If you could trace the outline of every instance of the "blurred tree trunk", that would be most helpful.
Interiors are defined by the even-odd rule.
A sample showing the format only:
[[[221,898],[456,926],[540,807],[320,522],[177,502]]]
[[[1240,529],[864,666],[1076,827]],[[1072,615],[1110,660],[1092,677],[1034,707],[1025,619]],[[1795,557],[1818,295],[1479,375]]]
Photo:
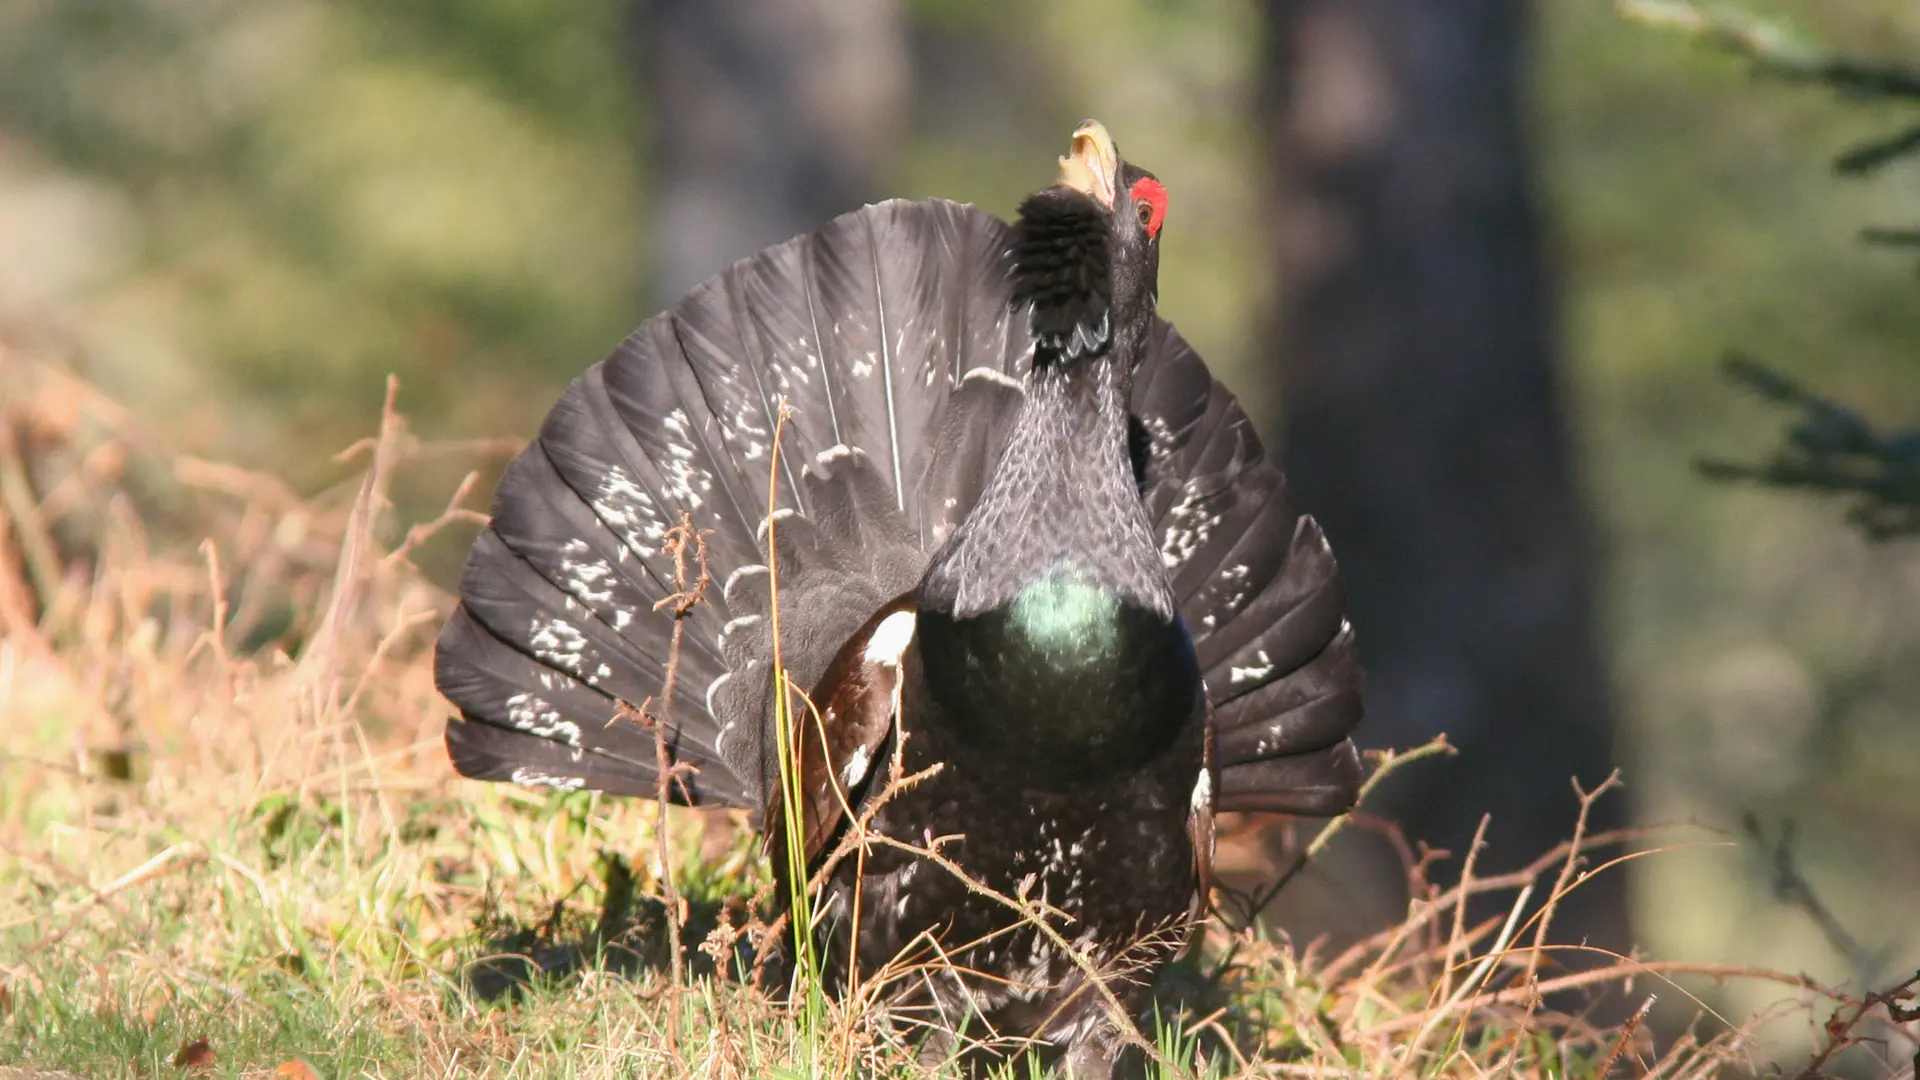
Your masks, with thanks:
[[[1529,169],[1523,77],[1527,16],[1523,0],[1268,0],[1271,75],[1264,111],[1278,175],[1273,234],[1282,264],[1276,322],[1285,465],[1303,502],[1324,526],[1346,573],[1368,678],[1367,741],[1406,748],[1444,731],[1461,753],[1446,763],[1416,765],[1387,784],[1383,806],[1413,836],[1464,854],[1483,811],[1493,815],[1481,869],[1509,868],[1534,858],[1571,834],[1576,808],[1570,777],[1592,789],[1615,761],[1608,688],[1595,636],[1593,523],[1581,497],[1558,365],[1555,292]],[[1556,937],[1626,944],[1624,876],[1613,870],[1581,888],[1556,917]],[[1618,795],[1603,803],[1596,827],[1612,827],[1626,816]]]
[[[882,164],[898,133],[908,88],[905,25],[897,0],[640,0],[638,33],[653,133],[650,166],[655,177],[651,210],[655,300],[663,303],[737,259],[812,228],[878,197]]]

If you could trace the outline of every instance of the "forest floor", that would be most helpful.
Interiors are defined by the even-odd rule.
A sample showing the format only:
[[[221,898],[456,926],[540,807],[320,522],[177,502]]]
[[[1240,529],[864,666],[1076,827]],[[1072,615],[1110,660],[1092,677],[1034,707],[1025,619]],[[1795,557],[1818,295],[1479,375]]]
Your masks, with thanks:
[[[128,1076],[433,1077],[960,1076],[956,1063],[918,1064],[912,1044],[864,1007],[757,984],[744,969],[772,905],[760,846],[739,817],[660,812],[652,803],[467,782],[452,775],[440,739],[449,708],[432,687],[431,642],[452,599],[421,577],[409,557],[442,526],[474,519],[466,485],[437,519],[406,529],[391,520],[387,485],[412,462],[473,449],[420,444],[389,406],[375,435],[341,457],[356,473],[335,490],[303,499],[272,475],[167,453],[119,406],[57,369],[0,351],[0,863],[0,1075]],[[1431,889],[1419,864],[1406,921],[1344,946],[1295,941],[1257,921],[1222,913],[1165,980],[1165,1008],[1136,1053],[1153,1076],[1746,1076],[1762,1067],[1753,1033],[1774,1014],[1727,1021],[1686,988],[1707,979],[1754,978],[1780,983],[1781,1010],[1814,1031],[1809,1072],[1888,1037],[1910,996],[1852,998],[1798,976],[1608,956],[1589,963],[1551,937],[1553,905],[1583,878],[1643,854],[1686,857],[1658,835],[1577,836],[1524,870]],[[1645,1019],[1654,996],[1697,1004],[1693,1028],[1656,1039]],[[1587,1020],[1585,1004],[1612,993],[1617,1023]],[[1502,913],[1473,923],[1461,901],[1472,897]],[[685,947],[677,964],[667,943],[676,922]]]

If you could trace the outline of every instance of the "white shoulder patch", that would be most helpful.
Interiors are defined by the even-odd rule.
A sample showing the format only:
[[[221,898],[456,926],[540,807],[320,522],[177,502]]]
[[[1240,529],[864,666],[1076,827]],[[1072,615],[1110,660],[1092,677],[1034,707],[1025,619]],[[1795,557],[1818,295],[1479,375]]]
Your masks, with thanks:
[[[1209,770],[1203,767],[1200,771],[1192,792],[1190,806],[1194,812],[1208,811],[1212,810],[1212,792],[1211,776]]]
[[[897,611],[885,618],[870,636],[864,655],[866,661],[890,667],[897,667],[913,636],[916,624],[915,612],[910,611]]]
[[[871,758],[871,753],[868,747],[861,745],[856,748],[845,765],[840,779],[844,789],[852,789],[866,774]]]

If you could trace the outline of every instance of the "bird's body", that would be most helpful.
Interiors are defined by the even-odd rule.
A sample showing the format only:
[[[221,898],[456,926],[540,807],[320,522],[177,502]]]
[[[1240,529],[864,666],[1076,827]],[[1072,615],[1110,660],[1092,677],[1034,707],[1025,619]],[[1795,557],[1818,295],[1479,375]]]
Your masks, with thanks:
[[[499,485],[492,526],[477,542],[439,652],[438,681],[465,717],[447,731],[454,762],[467,775],[647,795],[655,793],[655,736],[622,715],[661,692],[675,616],[655,611],[689,580],[670,543],[678,528],[705,531],[714,586],[683,611],[672,754],[698,771],[674,785],[676,801],[752,807],[779,844],[792,808],[809,868],[828,857],[856,814],[894,841],[938,850],[988,891],[1057,908],[1077,960],[1007,906],[926,857],[884,844],[835,865],[825,897],[830,986],[938,941],[953,969],[900,982],[897,1003],[930,1007],[950,1027],[977,1013],[999,1030],[1060,1045],[1074,1076],[1105,1076],[1120,1036],[1080,967],[1091,962],[1131,1006],[1142,979],[1181,944],[1205,897],[1216,808],[1336,813],[1350,804],[1358,774],[1348,733],[1359,717],[1358,673],[1336,570],[1317,528],[1293,507],[1233,400],[1154,310],[1163,192],[1091,123],[1078,134],[1061,183],[1029,198],[1016,227],[950,202],[881,203],[739,264],[648,323],[576,383]],[[772,631],[777,593],[781,661],[813,706],[800,708],[797,806],[785,808],[777,768]],[[891,776],[935,767],[933,776],[880,797]]]
[[[1142,1004],[1145,982],[1138,978],[1174,954],[1187,938],[1195,896],[1191,798],[1202,755],[1202,725],[1189,725],[1152,765],[1122,775],[1035,788],[1026,778],[1008,774],[1004,761],[974,752],[938,725],[921,726],[907,744],[904,766],[911,773],[939,762],[941,772],[889,802],[872,820],[873,829],[922,846],[929,828],[962,833],[962,839],[941,849],[980,884],[1007,897],[1037,901],[1064,912],[1072,921],[1055,924],[1066,941],[1096,970],[1113,975],[1109,985],[1131,1010]],[[971,1010],[994,1032],[1030,1036],[1074,1050],[1086,1061],[1105,1060],[1120,1048],[1104,999],[1087,991],[1081,965],[1030,922],[1006,929],[1018,919],[1004,903],[981,895],[948,871],[916,855],[881,846],[867,856],[861,883],[858,971],[871,974],[902,955],[922,965],[933,958],[916,936],[931,928],[956,956],[955,965],[987,973],[987,977],[964,979],[924,966],[900,980],[895,999],[908,1014],[956,1030]],[[848,931],[855,873],[850,859],[828,888],[827,913],[837,931]],[[831,936],[827,979],[845,985],[848,943],[840,935]]]

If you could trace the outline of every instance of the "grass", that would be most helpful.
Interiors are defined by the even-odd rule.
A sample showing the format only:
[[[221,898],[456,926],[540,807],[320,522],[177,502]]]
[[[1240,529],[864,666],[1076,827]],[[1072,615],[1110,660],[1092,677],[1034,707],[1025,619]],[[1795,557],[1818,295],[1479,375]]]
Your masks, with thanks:
[[[756,932],[765,932],[774,880],[740,817],[662,812],[653,804],[467,782],[452,775],[439,739],[449,709],[431,685],[431,641],[452,599],[421,578],[409,557],[442,529],[471,521],[472,477],[436,519],[405,530],[392,522],[385,494],[396,469],[502,447],[428,445],[411,437],[389,399],[377,435],[342,456],[355,474],[337,489],[301,499],[270,475],[169,454],[125,410],[55,367],[0,351],[0,820],[0,1062],[87,1076],[576,1077],[959,1076],[958,1067],[918,1065],[910,1040],[874,1018],[881,975],[843,1002],[806,985],[769,991],[742,977]],[[1644,1020],[1653,992],[1681,1000],[1680,977],[1773,979],[1783,988],[1782,1012],[1812,1018],[1819,1062],[1899,1040],[1913,985],[1861,998],[1776,973],[1606,957],[1580,967],[1580,949],[1551,939],[1553,905],[1589,873],[1666,849],[1642,834],[1579,836],[1517,873],[1480,875],[1467,853],[1460,886],[1426,888],[1427,862],[1408,866],[1416,897],[1404,922],[1337,949],[1231,915],[1212,920],[1200,948],[1174,967],[1142,1053],[1151,1076],[1745,1076],[1762,1016],[1723,1020],[1701,1003],[1696,1027],[1657,1046]],[[1615,994],[1617,1021],[1588,1020],[1583,1003],[1603,990]],[[1050,914],[1020,897],[1001,898],[1022,917],[1051,927]],[[1469,918],[1468,900],[1498,902],[1496,918]],[[1309,857],[1348,834],[1338,826],[1318,834]],[[1410,759],[1437,747],[1380,762],[1373,784]]]

